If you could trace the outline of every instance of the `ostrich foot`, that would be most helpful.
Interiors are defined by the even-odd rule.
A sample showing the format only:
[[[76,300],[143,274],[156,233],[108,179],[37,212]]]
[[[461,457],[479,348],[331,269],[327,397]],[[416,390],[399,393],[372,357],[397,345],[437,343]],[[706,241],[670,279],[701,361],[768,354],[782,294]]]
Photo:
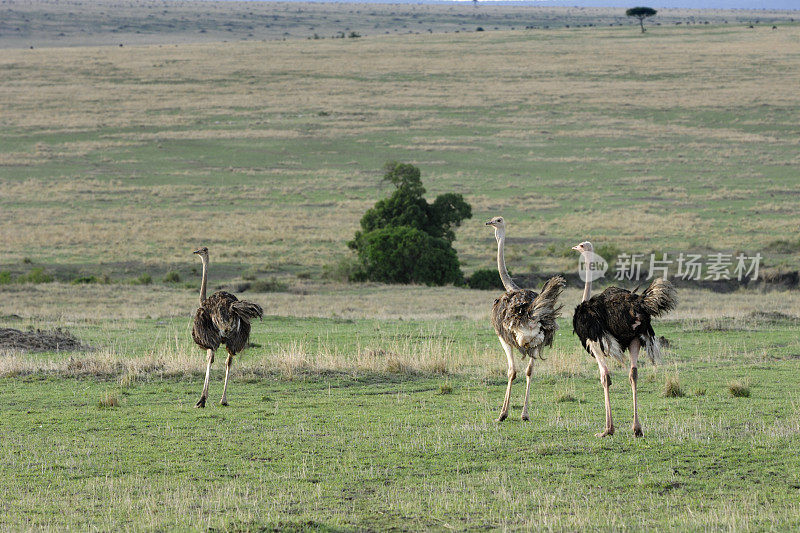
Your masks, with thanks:
[[[523,413],[521,417],[521,420],[524,421],[529,421],[530,419],[528,413]]]
[[[643,437],[642,427],[638,424],[634,424],[632,427],[633,431],[635,437]]]
[[[198,401],[195,406],[195,408],[203,408],[205,407],[206,399],[205,397],[201,397]]]
[[[502,412],[499,417],[494,421],[499,422],[500,422],[504,421],[507,417],[507,412]]]
[[[599,433],[595,434],[596,437],[601,438],[608,436],[612,436],[614,433],[615,429],[613,425],[609,427],[608,427],[601,433]]]
[[[221,399],[220,404],[222,406],[227,406],[229,405],[226,399],[222,398],[224,399]]]

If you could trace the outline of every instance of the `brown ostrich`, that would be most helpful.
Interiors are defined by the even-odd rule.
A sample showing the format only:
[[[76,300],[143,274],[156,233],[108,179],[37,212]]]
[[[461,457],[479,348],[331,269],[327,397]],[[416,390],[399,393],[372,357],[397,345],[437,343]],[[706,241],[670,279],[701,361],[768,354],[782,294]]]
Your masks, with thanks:
[[[602,293],[590,298],[592,281],[589,268],[593,255],[593,245],[586,241],[572,248],[586,257],[586,277],[582,302],[576,307],[573,318],[573,330],[579,337],[583,346],[595,359],[599,367],[600,379],[604,392],[606,419],[604,431],[595,436],[602,437],[613,435],[615,428],[612,420],[609,391],[611,384],[610,372],[605,361],[605,357],[612,356],[625,365],[624,351],[628,349],[630,356],[630,368],[629,377],[633,399],[633,433],[637,438],[643,435],[638,416],[637,383],[638,375],[638,357],[640,348],[643,344],[651,361],[656,362],[661,358],[659,342],[651,325],[651,319],[672,310],[677,304],[676,290],[669,281],[657,277],[641,294],[616,287],[608,287]]]
[[[497,257],[498,270],[506,292],[495,300],[492,309],[492,323],[507,357],[508,365],[508,383],[502,408],[497,422],[503,421],[508,416],[511,388],[517,372],[513,352],[515,348],[523,358],[530,357],[526,370],[526,388],[524,404],[521,416],[522,420],[529,420],[528,407],[532,368],[535,358],[541,358],[542,349],[552,345],[555,332],[558,328],[556,320],[560,315],[561,308],[557,301],[566,284],[562,276],[551,277],[544,285],[540,294],[528,289],[522,289],[514,283],[507,271],[504,258],[505,230],[505,220],[501,217],[495,217],[485,223],[488,227],[493,225],[498,246]]]
[[[203,265],[200,295],[200,306],[195,313],[192,334],[194,342],[207,350],[207,364],[202,394],[195,407],[204,408],[208,394],[211,366],[214,360],[214,354],[221,344],[225,344],[227,352],[225,378],[220,405],[228,406],[226,394],[230,368],[234,355],[242,351],[247,345],[251,328],[250,319],[263,316],[263,310],[258,304],[239,300],[234,295],[224,291],[219,291],[206,298],[207,276],[209,259],[208,248],[202,247],[192,253],[199,255]]]

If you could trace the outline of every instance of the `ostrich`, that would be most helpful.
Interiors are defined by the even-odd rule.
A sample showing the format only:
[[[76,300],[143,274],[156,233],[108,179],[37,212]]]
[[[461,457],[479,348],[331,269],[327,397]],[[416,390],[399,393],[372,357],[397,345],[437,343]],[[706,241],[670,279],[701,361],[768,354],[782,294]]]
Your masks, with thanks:
[[[584,348],[596,359],[604,392],[606,419],[604,431],[595,436],[602,437],[613,435],[615,429],[612,418],[609,394],[611,383],[610,373],[604,358],[611,355],[625,365],[624,350],[628,350],[630,354],[630,368],[629,377],[633,399],[633,433],[637,438],[643,435],[638,416],[637,385],[638,373],[637,365],[640,347],[643,343],[649,357],[653,363],[661,360],[660,347],[651,324],[651,318],[659,316],[673,309],[677,305],[676,290],[670,282],[658,277],[640,294],[616,287],[608,287],[602,293],[590,298],[592,281],[590,265],[593,255],[593,245],[586,240],[572,248],[584,256],[586,267],[586,278],[582,301],[576,308],[573,317],[573,332],[577,334]]]
[[[192,253],[199,255],[203,265],[200,295],[200,306],[195,313],[192,336],[196,344],[207,350],[207,364],[204,384],[201,396],[195,407],[204,408],[208,394],[210,374],[215,352],[221,344],[225,344],[228,353],[222,397],[220,403],[223,407],[228,405],[226,395],[230,368],[234,355],[246,347],[250,332],[250,319],[263,316],[263,310],[258,304],[238,300],[234,295],[224,291],[219,291],[206,298],[207,276],[209,258],[208,248],[202,247]]]
[[[526,386],[525,399],[521,417],[525,421],[529,420],[528,405],[532,368],[535,359],[540,357],[544,347],[551,346],[557,326],[556,319],[560,316],[561,306],[556,303],[566,284],[564,278],[560,276],[551,277],[544,285],[541,294],[528,289],[522,289],[514,283],[507,271],[504,258],[505,230],[505,220],[501,217],[494,217],[485,224],[495,228],[495,237],[498,243],[497,260],[499,274],[506,292],[495,300],[492,309],[492,323],[507,357],[508,365],[508,383],[502,408],[497,422],[503,421],[508,414],[512,383],[516,377],[516,370],[513,349],[517,349],[523,357],[530,356],[526,371]]]

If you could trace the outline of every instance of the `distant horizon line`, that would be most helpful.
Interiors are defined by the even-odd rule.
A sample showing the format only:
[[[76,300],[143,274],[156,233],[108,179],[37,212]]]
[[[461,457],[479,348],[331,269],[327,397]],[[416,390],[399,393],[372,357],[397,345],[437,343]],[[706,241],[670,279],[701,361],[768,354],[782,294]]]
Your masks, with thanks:
[[[800,6],[795,5],[797,0],[662,0],[655,2],[644,0],[634,0],[630,1],[620,0],[220,0],[228,1],[310,3],[357,4],[466,4],[474,3],[479,4],[563,7],[585,7],[626,9],[638,5],[644,5],[658,9],[716,10],[773,11],[800,11]]]

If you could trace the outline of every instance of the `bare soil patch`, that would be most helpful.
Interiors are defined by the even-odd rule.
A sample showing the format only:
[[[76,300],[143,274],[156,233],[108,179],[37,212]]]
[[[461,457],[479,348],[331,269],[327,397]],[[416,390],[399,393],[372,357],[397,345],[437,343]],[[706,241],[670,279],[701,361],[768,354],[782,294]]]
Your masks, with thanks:
[[[11,328],[0,328],[0,349],[10,349],[41,352],[48,351],[71,351],[86,350],[90,348],[88,345],[84,345],[80,340],[67,331],[57,328],[54,330],[44,331],[39,329],[26,331],[22,331]]]

